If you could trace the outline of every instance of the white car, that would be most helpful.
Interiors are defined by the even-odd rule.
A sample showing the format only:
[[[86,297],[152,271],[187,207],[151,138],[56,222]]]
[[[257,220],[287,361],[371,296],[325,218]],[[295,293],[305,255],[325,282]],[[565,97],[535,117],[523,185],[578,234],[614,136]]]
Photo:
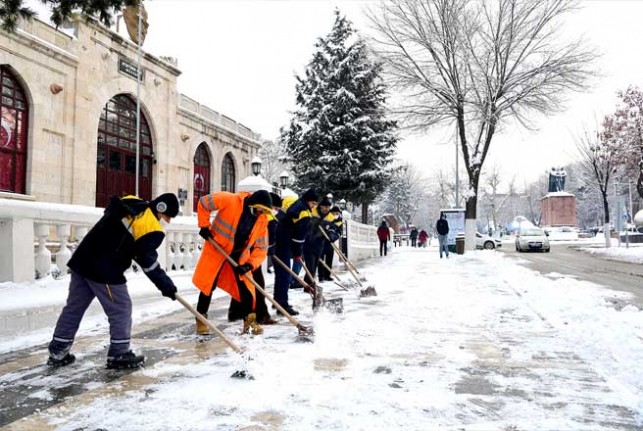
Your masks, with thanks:
[[[526,228],[520,230],[517,235],[515,241],[516,250],[519,252],[528,251],[539,251],[550,252],[550,244],[547,233],[543,229],[536,227],[532,227]]]
[[[500,240],[496,238],[476,232],[476,249],[482,249],[491,250],[503,246]]]

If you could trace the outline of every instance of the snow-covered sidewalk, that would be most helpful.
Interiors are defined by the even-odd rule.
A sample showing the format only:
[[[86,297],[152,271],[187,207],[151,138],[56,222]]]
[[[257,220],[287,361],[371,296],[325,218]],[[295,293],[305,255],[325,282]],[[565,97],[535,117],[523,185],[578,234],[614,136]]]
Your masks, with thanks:
[[[245,364],[230,349],[207,356],[194,354],[194,344],[181,347],[176,360],[159,362],[131,376],[138,376],[136,385],[118,381],[89,388],[82,400],[70,399],[37,415],[37,423],[47,423],[52,429],[201,430],[273,429],[278,430],[377,430],[394,429],[417,430],[435,429],[454,430],[634,430],[643,428],[643,312],[632,305],[614,310],[605,299],[625,296],[573,278],[543,276],[518,264],[501,253],[477,251],[440,260],[435,248],[417,249],[402,247],[361,267],[361,271],[377,289],[378,297],[358,299],[354,294],[327,286],[326,296],[344,297],[345,313],[340,316],[310,311],[310,299],[300,292],[291,294],[296,307],[302,309],[301,322],[314,325],[316,335],[314,344],[294,343],[296,329],[286,324],[266,327],[263,337],[238,336],[238,325],[227,326],[226,333],[247,349],[252,360],[247,364],[255,380],[230,379],[231,373]],[[158,313],[149,309],[137,311],[135,326]],[[165,299],[162,311],[179,305]],[[57,382],[53,379],[42,386],[53,390]],[[172,343],[173,334],[154,343]],[[194,320],[182,313],[182,325]]]

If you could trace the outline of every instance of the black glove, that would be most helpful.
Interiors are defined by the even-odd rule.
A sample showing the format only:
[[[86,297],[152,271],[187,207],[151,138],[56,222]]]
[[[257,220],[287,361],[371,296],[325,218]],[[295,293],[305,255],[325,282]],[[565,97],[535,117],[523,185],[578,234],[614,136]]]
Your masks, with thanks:
[[[176,287],[171,280],[170,281],[168,277],[168,280],[160,286],[157,286],[161,292],[163,296],[167,297],[173,300],[175,300],[175,293],[177,292],[177,288]]]
[[[241,264],[234,268],[235,273],[239,274],[240,275],[247,273],[247,272],[252,270],[252,268],[250,264],[246,263],[245,264]]]
[[[199,235],[206,241],[208,241],[208,239],[213,239],[213,236],[211,232],[209,227],[202,227],[199,232]]]

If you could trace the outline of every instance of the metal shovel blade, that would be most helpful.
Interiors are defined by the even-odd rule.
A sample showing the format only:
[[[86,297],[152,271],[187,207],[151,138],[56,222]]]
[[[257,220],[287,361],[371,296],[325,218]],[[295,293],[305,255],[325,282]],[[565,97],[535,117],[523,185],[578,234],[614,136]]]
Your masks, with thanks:
[[[360,291],[360,297],[366,297],[377,296],[377,293],[374,287],[373,286],[369,286],[364,289]]]
[[[343,298],[336,298],[332,299],[326,299],[324,302],[324,307],[330,312],[336,314],[342,314],[344,309],[343,302]]]

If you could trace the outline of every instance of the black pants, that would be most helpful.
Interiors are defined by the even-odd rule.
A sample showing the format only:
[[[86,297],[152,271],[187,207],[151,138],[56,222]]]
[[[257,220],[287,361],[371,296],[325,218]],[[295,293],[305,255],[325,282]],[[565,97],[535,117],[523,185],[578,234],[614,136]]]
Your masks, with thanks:
[[[257,289],[255,289],[255,298],[256,306],[255,311],[258,322],[261,322],[270,316],[264,295]],[[242,304],[231,297],[228,313],[228,321],[235,321],[244,318]],[[257,282],[258,285],[265,289],[265,281],[261,266],[252,272],[253,279]]]
[[[308,271],[304,278],[305,282],[310,285],[313,286],[315,282],[316,272],[317,274],[318,260],[320,259],[322,252],[324,246],[320,243],[310,242],[305,244],[303,255],[304,259],[304,263]],[[312,281],[308,275],[308,272],[312,275]]]
[[[249,314],[253,312],[253,298],[251,293],[245,284],[241,279],[240,276],[235,273],[235,277],[239,291],[241,300],[240,305],[240,313],[242,318],[244,318]],[[208,312],[211,302],[212,294],[216,287],[218,280],[218,274],[214,281],[212,290],[208,296],[202,292],[200,293],[197,305],[197,312],[198,312],[204,315]]]
[[[324,241],[324,246],[323,251],[321,257],[329,268],[332,268],[334,256],[334,250],[332,245],[329,241]],[[320,281],[326,280],[331,281],[331,274],[323,265],[319,265],[318,271],[319,273],[319,277]]]
[[[387,254],[387,240],[381,240],[380,238],[380,256],[386,256]]]

